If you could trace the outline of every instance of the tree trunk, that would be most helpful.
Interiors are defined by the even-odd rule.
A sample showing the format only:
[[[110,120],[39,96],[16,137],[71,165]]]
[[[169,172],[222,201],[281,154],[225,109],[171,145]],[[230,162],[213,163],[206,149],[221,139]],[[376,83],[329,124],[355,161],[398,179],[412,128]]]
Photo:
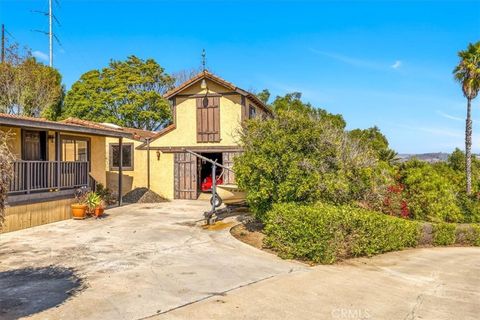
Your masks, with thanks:
[[[466,164],[465,168],[466,172],[466,191],[467,195],[471,195],[471,161],[472,131],[471,108],[471,100],[469,97],[467,100],[467,116],[466,123],[465,142]]]

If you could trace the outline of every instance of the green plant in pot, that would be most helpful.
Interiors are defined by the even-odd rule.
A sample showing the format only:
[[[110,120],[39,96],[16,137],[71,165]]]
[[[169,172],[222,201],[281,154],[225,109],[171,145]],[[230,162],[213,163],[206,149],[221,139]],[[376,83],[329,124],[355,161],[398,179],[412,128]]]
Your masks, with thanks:
[[[96,208],[100,205],[101,199],[99,195],[97,193],[93,192],[89,192],[86,196],[86,204],[88,208],[88,213],[90,214],[94,214]]]
[[[71,208],[72,218],[78,220],[85,219],[88,207],[86,203],[87,189],[85,188],[80,188],[75,191],[75,202],[71,204]]]

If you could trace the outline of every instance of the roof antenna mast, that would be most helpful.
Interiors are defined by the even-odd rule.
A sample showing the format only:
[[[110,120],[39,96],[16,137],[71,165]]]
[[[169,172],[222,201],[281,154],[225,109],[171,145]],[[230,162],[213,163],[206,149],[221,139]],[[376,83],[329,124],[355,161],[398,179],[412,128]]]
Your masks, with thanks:
[[[205,49],[203,49],[202,54],[202,71],[205,72],[206,70],[206,53]]]

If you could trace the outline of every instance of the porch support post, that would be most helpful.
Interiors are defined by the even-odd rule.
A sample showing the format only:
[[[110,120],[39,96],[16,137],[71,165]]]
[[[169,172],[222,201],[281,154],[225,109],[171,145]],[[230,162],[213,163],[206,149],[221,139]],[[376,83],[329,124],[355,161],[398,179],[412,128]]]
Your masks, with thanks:
[[[118,180],[118,206],[121,206],[122,204],[122,185],[123,165],[123,139],[121,136],[119,139],[119,157]]]
[[[147,146],[147,188],[150,189],[150,138],[146,138]]]
[[[60,134],[59,132],[55,132],[55,150],[56,170],[56,185],[58,190],[60,190],[61,186],[61,163],[60,165],[61,159],[61,147]]]

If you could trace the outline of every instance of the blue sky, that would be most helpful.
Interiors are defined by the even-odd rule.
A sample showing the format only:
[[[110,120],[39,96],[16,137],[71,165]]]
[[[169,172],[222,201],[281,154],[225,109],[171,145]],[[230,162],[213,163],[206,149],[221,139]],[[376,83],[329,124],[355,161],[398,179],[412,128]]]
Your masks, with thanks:
[[[67,88],[86,71],[107,65],[110,59],[123,59],[132,54],[145,58],[154,58],[169,72],[200,67],[202,47],[207,50],[207,68],[244,89],[259,91],[267,87],[274,96],[294,91],[302,91],[304,100],[345,117],[349,128],[365,128],[376,125],[386,134],[393,148],[402,153],[450,151],[457,147],[463,148],[464,120],[466,103],[458,84],[453,81],[452,70],[458,61],[456,53],[466,47],[468,43],[480,40],[480,1],[265,1],[125,1],[87,1],[59,0],[55,12],[62,25],[55,30],[63,45],[54,48],[55,66],[61,71]],[[48,0],[0,0],[0,20],[17,41],[30,47],[40,60],[48,51],[48,38],[31,30],[48,28],[46,17],[30,11],[47,9]],[[473,103],[474,133],[474,152],[480,152],[480,97]]]

